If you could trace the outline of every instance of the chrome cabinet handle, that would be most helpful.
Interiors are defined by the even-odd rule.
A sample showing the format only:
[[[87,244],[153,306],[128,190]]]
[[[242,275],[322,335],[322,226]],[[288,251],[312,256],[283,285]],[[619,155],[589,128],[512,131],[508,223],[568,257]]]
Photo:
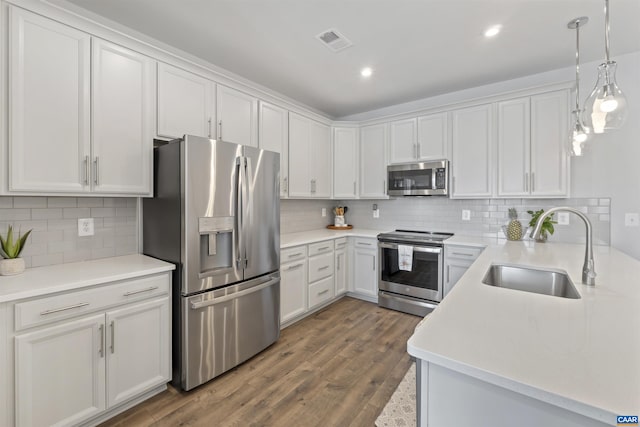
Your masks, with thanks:
[[[222,140],[222,120],[219,120],[218,123],[218,139]]]
[[[207,122],[208,124],[208,137],[211,138],[211,129],[212,119],[213,118],[209,117]]]
[[[292,258],[297,257],[303,255],[303,253],[294,253],[296,254],[292,254],[288,255],[288,258]]]
[[[524,185],[525,183],[525,191],[528,192],[529,190],[529,176],[528,172],[525,172]]]
[[[99,354],[101,358],[104,357],[104,325],[101,324],[99,327],[100,335],[100,341]]]
[[[326,246],[324,247],[318,248],[318,251],[322,251],[327,250],[331,247]]]
[[[55,309],[46,310],[40,313],[40,315],[46,315],[64,311],[76,308],[87,306],[91,303],[88,302],[82,302],[84,303],[80,303],[73,305],[69,306]]]
[[[154,286],[152,287],[151,287],[134,291],[129,291],[124,293],[123,296],[128,296],[151,291],[158,289],[158,286]]]
[[[535,172],[531,172],[531,191],[532,193],[535,192]]]
[[[358,245],[361,246],[372,246],[372,244],[370,243],[362,242],[358,242]]]
[[[89,157],[87,154],[84,159],[84,178],[83,180],[85,185],[88,185],[89,183],[89,178],[90,170],[89,172],[90,167],[89,162]]]
[[[319,296],[325,294],[329,292],[329,289],[325,289],[327,290],[324,290],[320,292],[319,291],[317,295]]]
[[[286,195],[288,192],[288,177],[285,177],[284,179],[284,183],[283,187],[284,187],[283,191]]]
[[[450,265],[447,265],[447,270],[446,275],[447,277],[446,282],[449,283],[450,279]]]
[[[94,183],[96,186],[99,185],[99,158],[97,155],[94,161],[94,172],[95,174],[94,179]]]
[[[375,267],[375,261],[376,261],[375,257],[372,257],[372,262],[373,270],[374,272],[376,268]]]
[[[353,193],[355,196],[356,192],[356,183],[354,180],[353,185]]]
[[[325,266],[318,268],[318,271],[322,271],[328,269],[329,267],[329,265]]]
[[[417,158],[418,157],[417,150],[417,144],[413,144],[413,154],[414,158]]]
[[[296,269],[301,267],[305,264],[302,263],[298,263],[300,264],[293,265],[287,268],[287,271]]]
[[[383,194],[386,194],[387,190],[386,192],[386,180],[383,180]]]
[[[110,324],[111,332],[111,347],[110,345],[111,353],[113,354],[115,350],[115,321],[112,320]]]
[[[451,255],[464,256],[468,256],[472,257],[473,255],[474,254],[464,253],[456,252],[452,252]]]
[[[341,266],[340,268],[340,261],[341,257],[339,255],[336,259],[337,265],[337,270],[340,270]]]
[[[417,158],[419,159],[421,156],[421,150],[419,142],[417,145],[416,143],[417,149]]]

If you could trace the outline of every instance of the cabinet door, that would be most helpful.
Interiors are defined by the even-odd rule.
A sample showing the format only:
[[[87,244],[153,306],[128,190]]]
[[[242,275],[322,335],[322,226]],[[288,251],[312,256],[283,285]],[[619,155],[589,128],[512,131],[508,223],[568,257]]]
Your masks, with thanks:
[[[530,112],[529,97],[525,97],[498,103],[498,130],[497,134],[498,154],[498,196],[525,196],[529,194],[530,170]]]
[[[15,372],[16,426],[75,425],[105,410],[105,376],[104,315],[97,315],[64,323],[59,325],[20,335],[15,338],[16,353]]]
[[[356,248],[354,251],[354,290],[355,292],[371,296],[377,296],[378,271],[376,251]]]
[[[390,163],[398,163],[415,161],[417,157],[417,123],[416,119],[407,119],[390,123]]]
[[[304,117],[294,113],[289,113],[289,191],[288,193],[289,197],[309,197],[311,194],[311,173],[309,169],[308,162],[310,155],[310,120]]]
[[[387,198],[386,190],[387,182],[387,136],[388,128],[385,124],[362,127],[360,131],[360,198]]]
[[[281,269],[281,289],[280,293],[281,297],[280,305],[281,323],[284,323],[302,314],[306,311],[307,297],[307,260],[300,261],[283,265]]]
[[[78,193],[89,190],[87,171],[90,151],[90,35],[18,8],[10,7],[9,78],[10,86],[9,109],[9,191],[73,192]]]
[[[257,147],[258,146],[257,131],[257,99],[249,95],[233,89],[218,84],[217,89],[217,95],[218,139],[229,142]]]
[[[563,197],[568,195],[568,157],[566,149],[568,136],[568,91],[564,90],[531,96],[531,195],[539,197],[544,196]]]
[[[443,293],[443,297],[447,295],[455,285],[468,269],[473,262],[474,261],[448,260],[445,266],[445,276]]]
[[[287,110],[265,102],[259,101],[259,148],[280,153],[280,198],[286,198],[288,194],[288,153],[289,149],[288,126],[288,114]]]
[[[417,120],[418,129],[417,158],[421,160],[438,160],[447,158],[448,140],[448,126],[447,113],[440,113],[419,117]]]
[[[155,386],[166,383],[171,377],[169,355],[171,351],[169,308],[169,298],[165,298],[107,312],[106,317],[107,338],[106,343],[107,365],[107,407],[112,407],[146,391]]]
[[[92,91],[93,119],[92,141],[93,145],[93,186],[94,192],[102,193],[147,195],[151,192],[155,97],[155,63],[152,59],[117,45],[97,39],[93,39]]]
[[[312,197],[330,199],[332,170],[331,165],[332,154],[331,149],[331,130],[329,126],[313,121],[310,122],[310,156],[307,161],[308,166],[312,174]]]
[[[354,128],[334,128],[333,149],[333,160],[334,165],[333,172],[333,198],[348,199],[357,197],[358,157],[358,130]]]
[[[347,263],[346,252],[343,248],[343,250],[336,250],[335,253],[335,295],[337,296],[346,293],[347,289],[347,279],[348,275],[347,270]]]
[[[481,105],[454,111],[452,113],[452,168],[453,184],[452,197],[469,198],[488,197],[492,196],[492,181],[493,167],[492,154],[493,148],[492,105]]]
[[[172,138],[181,138],[184,134],[206,137],[212,137],[212,130],[215,125],[215,114],[213,97],[214,85],[211,81],[196,75],[166,64],[158,63],[157,76],[157,100],[158,104],[157,113],[157,136]]]

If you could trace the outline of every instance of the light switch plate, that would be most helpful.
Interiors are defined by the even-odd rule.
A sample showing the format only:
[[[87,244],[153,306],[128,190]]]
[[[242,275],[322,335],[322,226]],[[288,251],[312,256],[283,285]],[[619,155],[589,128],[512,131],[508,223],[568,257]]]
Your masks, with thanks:
[[[625,213],[625,226],[634,227],[638,227],[640,224],[640,215],[637,213]]]
[[[94,235],[94,219],[92,218],[80,218],[82,219],[78,219],[78,236],[82,237],[83,236],[90,236]]]
[[[327,213],[326,208],[322,208],[321,211],[321,215],[322,217],[326,217],[327,215]]]
[[[557,218],[558,225],[569,225],[570,223],[570,216],[569,212],[557,212],[558,217]]]
[[[379,209],[374,209],[373,212],[373,218],[379,218]]]
[[[470,221],[470,210],[462,210],[462,220],[465,221]]]

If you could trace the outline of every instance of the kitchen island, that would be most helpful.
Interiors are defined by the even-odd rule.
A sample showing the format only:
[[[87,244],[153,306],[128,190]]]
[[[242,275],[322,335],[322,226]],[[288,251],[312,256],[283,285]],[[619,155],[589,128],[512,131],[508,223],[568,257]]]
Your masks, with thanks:
[[[419,400],[420,426],[582,426],[616,425],[617,415],[638,415],[640,411],[640,262],[610,247],[594,247],[596,287],[581,285],[581,270],[584,258],[584,245],[527,242],[491,243],[439,306],[408,341],[408,352],[418,359],[420,396]],[[484,285],[481,281],[492,263],[514,264],[566,270],[582,298],[570,299]]]

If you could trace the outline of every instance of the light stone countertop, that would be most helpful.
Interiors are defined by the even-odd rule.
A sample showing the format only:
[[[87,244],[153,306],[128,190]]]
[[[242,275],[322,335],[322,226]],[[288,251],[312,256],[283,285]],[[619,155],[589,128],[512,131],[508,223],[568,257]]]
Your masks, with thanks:
[[[424,324],[418,328],[408,342],[408,352],[415,357],[615,426],[615,415],[640,414],[640,262],[612,248],[600,246],[593,247],[597,275],[595,288],[581,285],[581,270],[584,259],[584,245],[554,243],[516,242],[499,241],[488,246]],[[566,270],[580,294],[582,299],[569,299],[489,286],[480,283],[491,263],[508,263]],[[459,242],[453,239],[447,243],[471,243],[461,237]]]
[[[0,303],[40,296],[63,291],[67,291],[106,283],[174,270],[175,265],[140,254],[135,254],[89,261],[30,268],[26,269],[24,273],[14,276],[0,276]]]
[[[378,234],[389,231],[390,230],[378,230],[353,228],[349,230],[338,230],[322,229],[293,233],[280,234],[280,245],[281,249],[332,239],[343,237],[357,237],[376,238]]]

